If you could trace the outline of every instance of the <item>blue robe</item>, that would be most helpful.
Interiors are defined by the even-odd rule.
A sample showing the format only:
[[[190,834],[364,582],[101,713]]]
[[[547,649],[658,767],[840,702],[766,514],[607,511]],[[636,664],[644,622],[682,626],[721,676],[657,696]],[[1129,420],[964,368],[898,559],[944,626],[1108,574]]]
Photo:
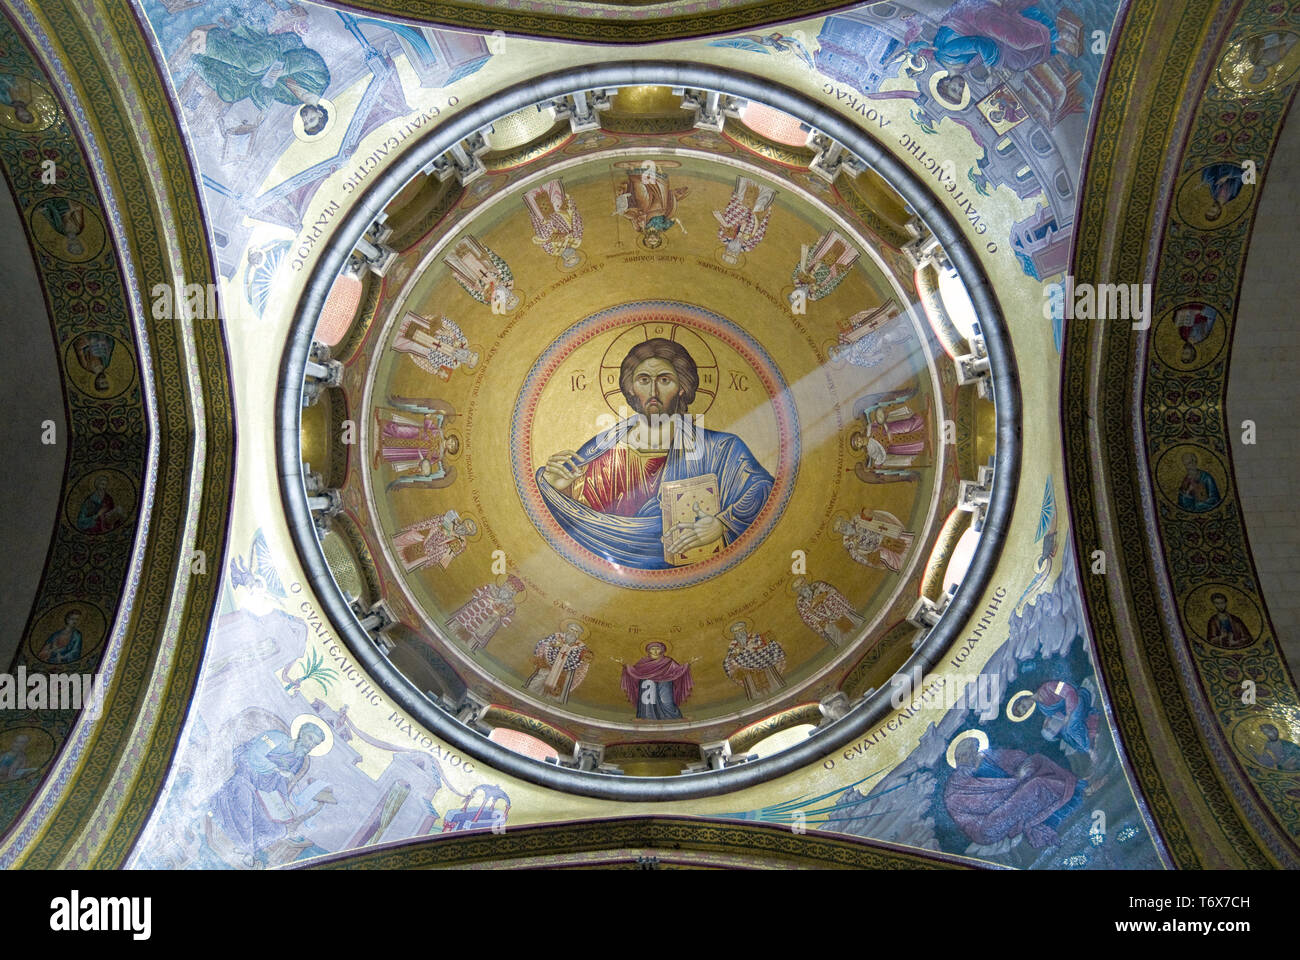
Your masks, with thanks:
[[[774,480],[737,435],[695,427],[686,419],[680,435],[683,441],[674,445],[659,476],[660,483],[711,474],[718,478],[721,510],[717,516],[724,528],[724,543],[731,544],[745,532],[761,511],[772,489]],[[544,478],[540,467],[535,476],[542,498],[559,525],[583,547],[617,565],[646,570],[673,569],[664,557],[661,505],[657,497],[650,498],[634,517],[624,517],[597,511],[555,490]],[[616,445],[635,421],[635,417],[594,437],[578,450],[579,459],[585,464]],[[700,447],[698,459],[687,458],[696,443]]]
[[[1198,481],[1205,490],[1205,499],[1199,499],[1193,490],[1181,487],[1178,496],[1179,507],[1190,512],[1205,512],[1218,506],[1222,499],[1214,478],[1208,472],[1201,470],[1198,475]]]
[[[299,772],[307,759],[294,752],[294,740],[284,731],[269,729],[233,749],[236,770],[208,802],[208,808],[228,837],[246,851],[260,857],[262,848],[270,842],[285,835],[285,826],[268,811],[258,792],[277,793],[288,803],[287,786],[291,777]]]
[[[1004,61],[1004,47],[1010,45],[1015,57],[1008,69],[1019,72],[1057,52],[1059,33],[1053,18],[1035,6],[1029,6],[1019,11],[1019,16],[1046,27],[1050,41],[1050,50],[1044,50],[1036,56],[1019,45],[1025,42],[1025,29],[1014,29],[1008,34],[1006,27],[1019,22],[1009,19],[1014,15],[1008,12],[992,19],[978,8],[969,11],[959,19],[960,31],[949,25],[941,26],[932,42],[917,40],[909,44],[909,52],[915,56],[927,49],[933,49],[937,64],[948,69],[965,67],[978,57],[986,67],[995,67]],[[972,30],[977,24],[983,24],[979,33]]]
[[[1078,699],[1074,711],[1066,718],[1066,722],[1057,735],[1063,741],[1079,752],[1088,752],[1091,747],[1091,735],[1087,722],[1091,710],[1092,696],[1087,688],[1077,688]],[[1066,709],[1066,700],[1062,698],[1053,704],[1039,704],[1043,714],[1054,717],[1062,715]],[[1045,729],[1044,738],[1051,740],[1057,737],[1048,735]]]
[[[46,662],[57,664],[61,664],[74,662],[81,658],[83,637],[79,630],[72,628],[70,640],[63,649],[53,651]],[[67,627],[53,632],[47,639],[44,646],[49,646]]]

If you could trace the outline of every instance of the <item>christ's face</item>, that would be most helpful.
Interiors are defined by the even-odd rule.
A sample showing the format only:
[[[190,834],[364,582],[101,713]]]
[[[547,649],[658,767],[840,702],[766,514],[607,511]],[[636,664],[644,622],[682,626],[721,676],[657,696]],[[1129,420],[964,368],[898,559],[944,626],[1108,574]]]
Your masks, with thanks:
[[[635,370],[632,378],[633,406],[638,412],[647,415],[677,413],[678,398],[681,390],[676,373],[671,363],[655,356],[642,362]]]

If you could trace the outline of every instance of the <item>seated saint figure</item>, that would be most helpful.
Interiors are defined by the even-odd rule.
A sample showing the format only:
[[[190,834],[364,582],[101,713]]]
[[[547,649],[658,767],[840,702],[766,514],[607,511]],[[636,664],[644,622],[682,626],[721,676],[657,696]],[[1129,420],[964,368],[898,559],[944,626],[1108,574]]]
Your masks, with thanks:
[[[50,634],[44,643],[38,655],[41,660],[51,664],[73,663],[82,657],[83,635],[78,628],[82,614],[78,609],[72,609],[65,614],[64,625],[61,629]]]
[[[960,742],[954,752],[955,769],[944,787],[943,802],[947,812],[972,843],[966,852],[971,855],[986,855],[1005,852],[1024,839],[1036,850],[1059,843],[1057,830],[1068,816],[1081,805],[1086,783],[1045,756],[1012,749],[981,749],[975,737],[967,737]]]
[[[696,364],[686,349],[674,341],[654,337],[632,347],[620,366],[620,389],[635,414],[574,450],[556,452],[535,474],[541,496],[557,522],[581,546],[615,564],[644,570],[671,569],[676,565],[667,558],[687,555],[700,560],[708,547],[725,547],[739,538],[758,517],[773,487],[773,478],[737,435],[702,428],[685,415],[700,383]],[[716,498],[717,509],[701,508],[665,529],[660,494],[665,485],[703,477],[705,492]]]
[[[1182,459],[1186,472],[1180,483],[1178,495],[1179,507],[1190,512],[1205,512],[1218,506],[1223,500],[1213,476],[1200,468],[1197,456],[1192,453],[1186,453]]]
[[[1264,723],[1257,728],[1266,740],[1261,750],[1254,751],[1256,761],[1264,766],[1280,770],[1292,771],[1300,770],[1300,745],[1281,737],[1276,724]]]

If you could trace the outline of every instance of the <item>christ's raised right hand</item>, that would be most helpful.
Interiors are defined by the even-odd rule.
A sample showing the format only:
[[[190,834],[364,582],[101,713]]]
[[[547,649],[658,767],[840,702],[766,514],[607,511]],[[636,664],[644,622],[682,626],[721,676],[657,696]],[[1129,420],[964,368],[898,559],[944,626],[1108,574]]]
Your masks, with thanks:
[[[583,469],[577,453],[571,450],[566,450],[551,456],[543,470],[543,477],[557,491],[567,493],[574,482],[582,477]]]

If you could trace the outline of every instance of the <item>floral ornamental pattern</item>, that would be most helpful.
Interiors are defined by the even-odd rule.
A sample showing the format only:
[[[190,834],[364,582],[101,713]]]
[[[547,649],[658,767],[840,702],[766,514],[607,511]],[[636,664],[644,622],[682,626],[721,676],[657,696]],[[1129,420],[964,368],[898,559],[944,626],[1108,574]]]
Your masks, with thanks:
[[[1256,63],[1256,73],[1273,63],[1277,52],[1263,39],[1300,33],[1300,7],[1272,3],[1249,5],[1229,33],[1191,129],[1175,186],[1174,225],[1166,233],[1153,297],[1160,305],[1207,300],[1226,306],[1218,320],[1225,328],[1217,353],[1206,366],[1191,371],[1169,362],[1173,351],[1149,350],[1144,401],[1148,459],[1157,488],[1162,487],[1159,466],[1170,461],[1180,477],[1176,503],[1160,504],[1160,539],[1178,600],[1183,629],[1216,717],[1229,736],[1242,769],[1291,837],[1300,837],[1300,806],[1295,773],[1284,764],[1259,764],[1259,751],[1294,738],[1300,705],[1275,633],[1267,617],[1258,579],[1246,544],[1247,532],[1235,485],[1215,464],[1230,463],[1239,431],[1225,419],[1226,379],[1235,310],[1260,189],[1249,165],[1268,157],[1292,96],[1293,82],[1243,93],[1224,82],[1231,64]],[[1172,332],[1158,325],[1149,333],[1157,342]],[[1258,731],[1271,725],[1276,737]]]
[[[0,161],[23,220],[53,325],[68,420],[67,437],[57,423],[58,441],[68,446],[67,482],[45,572],[19,649],[9,670],[93,673],[98,667],[127,575],[138,504],[137,486],[147,467],[148,426],[124,284],[106,234],[105,218],[85,156],[55,95],[60,86],[48,77],[7,19],[0,18],[0,123]],[[7,711],[0,732],[25,728],[7,749],[22,755],[25,774],[0,780],[0,831],[8,827],[34,791],[74,725],[76,712]]]

